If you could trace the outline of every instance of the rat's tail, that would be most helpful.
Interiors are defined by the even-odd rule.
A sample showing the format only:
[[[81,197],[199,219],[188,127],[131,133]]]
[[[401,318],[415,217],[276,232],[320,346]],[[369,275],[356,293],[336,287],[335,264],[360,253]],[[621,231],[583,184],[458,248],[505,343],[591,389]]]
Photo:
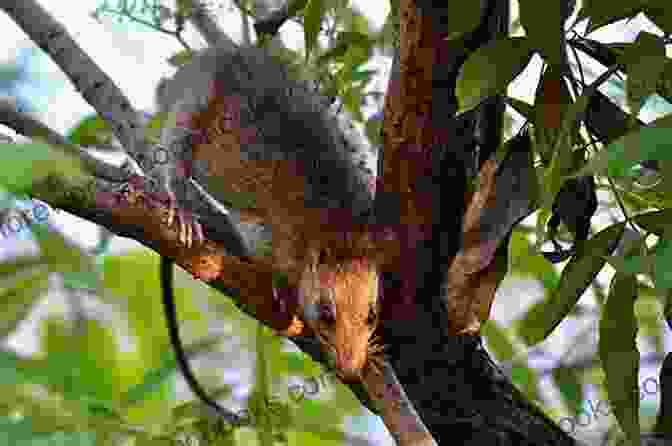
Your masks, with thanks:
[[[160,280],[161,284],[163,305],[168,327],[171,345],[174,350],[178,367],[188,384],[191,390],[208,406],[212,408],[229,423],[233,425],[237,425],[241,422],[240,417],[228,410],[222,407],[215,401],[208,396],[197,380],[189,365],[187,357],[180,338],[174,298],[173,281],[173,273],[174,259],[162,256],[160,257]]]

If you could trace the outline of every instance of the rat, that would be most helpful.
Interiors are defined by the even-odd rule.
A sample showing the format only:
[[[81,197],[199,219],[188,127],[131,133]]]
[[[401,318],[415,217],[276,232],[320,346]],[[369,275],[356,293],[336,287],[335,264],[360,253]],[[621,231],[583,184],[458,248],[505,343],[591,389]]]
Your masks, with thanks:
[[[159,110],[167,113],[171,121],[163,129],[159,146],[168,156],[149,173],[171,207],[168,224],[177,220],[181,237],[186,244],[202,241],[203,233],[196,219],[177,205],[177,196],[183,194],[188,180],[193,177],[217,200],[240,211],[242,217],[269,225],[272,232],[271,258],[274,269],[283,273],[298,287],[299,307],[302,318],[331,358],[337,375],[346,382],[359,381],[366,367],[379,368],[381,348],[374,336],[379,314],[377,249],[370,230],[374,179],[353,157],[357,146],[343,134],[342,128],[304,81],[294,79],[285,65],[263,48],[244,47],[234,50],[212,47],[196,55],[156,90]],[[163,280],[174,260],[162,257],[162,276],[164,303],[171,304],[170,280]]]

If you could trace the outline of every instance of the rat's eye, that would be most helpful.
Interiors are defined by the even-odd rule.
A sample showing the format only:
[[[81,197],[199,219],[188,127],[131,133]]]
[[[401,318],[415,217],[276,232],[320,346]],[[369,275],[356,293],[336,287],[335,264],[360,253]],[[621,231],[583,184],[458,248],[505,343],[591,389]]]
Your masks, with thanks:
[[[374,325],[377,320],[378,315],[377,313],[377,309],[375,305],[371,305],[369,309],[369,312],[367,317],[367,321],[366,321],[369,326]]]
[[[327,258],[326,251],[324,250],[320,250],[318,260],[318,265],[319,263],[321,265],[325,263]]]
[[[335,312],[335,307],[333,303],[326,300],[322,300],[318,305],[318,309],[319,319],[324,322],[329,323],[333,323],[336,317]]]

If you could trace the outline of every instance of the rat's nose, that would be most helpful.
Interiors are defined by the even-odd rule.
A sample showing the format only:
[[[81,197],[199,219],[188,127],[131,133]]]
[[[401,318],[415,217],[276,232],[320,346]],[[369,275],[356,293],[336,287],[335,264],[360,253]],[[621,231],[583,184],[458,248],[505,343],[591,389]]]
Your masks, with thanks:
[[[363,361],[357,359],[357,358],[352,351],[344,351],[336,353],[336,373],[343,381],[351,383],[361,380],[361,372]]]

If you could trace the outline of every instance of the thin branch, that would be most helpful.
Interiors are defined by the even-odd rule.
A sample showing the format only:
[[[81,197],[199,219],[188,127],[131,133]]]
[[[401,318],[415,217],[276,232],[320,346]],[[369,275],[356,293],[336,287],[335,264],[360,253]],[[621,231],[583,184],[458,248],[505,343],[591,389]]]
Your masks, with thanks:
[[[114,14],[120,17],[126,18],[133,22],[146,26],[156,31],[176,38],[185,49],[188,50],[191,49],[181,35],[182,34],[181,30],[171,30],[162,26],[147,21],[135,16],[129,12],[123,10],[119,11],[108,8],[104,4],[103,7],[98,11],[110,14]]]
[[[374,403],[381,411],[381,416],[385,425],[399,446],[432,446],[437,444],[411,403],[397,378],[391,365],[386,361],[381,364],[381,375],[371,371],[365,377],[364,382]]]
[[[53,146],[62,150],[66,153],[79,158],[82,162],[85,169],[96,176],[111,181],[121,182],[128,178],[129,172],[122,168],[107,163],[94,157],[81,147],[71,144],[61,135],[30,115],[21,112],[10,101],[0,100],[0,124],[6,125],[21,135],[34,139],[41,139]]]
[[[223,31],[212,16],[212,13],[203,0],[192,0],[192,4],[191,13],[188,18],[192,24],[207,42],[209,46],[214,46],[227,47],[230,51],[234,51],[237,47],[236,43],[227,35]]]
[[[610,176],[606,176],[608,182],[611,190],[620,209],[624,216],[626,222],[632,227],[635,232],[641,236],[641,233],[637,227],[632,221],[621,197],[614,182]],[[595,148],[598,142],[592,132],[588,132],[588,136],[591,143]],[[598,80],[603,78],[603,74]],[[591,86],[597,83],[597,80]],[[605,76],[604,80],[608,79]]]
[[[281,8],[276,9],[262,19],[256,21],[254,28],[258,35],[263,34],[267,34],[273,37],[278,34],[280,28],[286,21],[291,20],[300,24],[301,22],[290,13],[289,8],[292,2],[290,1],[286,1]]]
[[[140,115],[112,80],[82,49],[74,40],[62,24],[58,22],[35,0],[0,4],[1,8],[18,24],[35,43],[47,53],[69,78],[83,97],[109,125],[129,156],[143,168],[148,168],[147,164],[153,160],[149,154],[153,146],[144,138],[144,127]],[[242,237],[228,217],[201,203],[201,196],[193,185],[189,183],[186,197],[189,208],[207,219],[219,215],[219,223],[212,232],[209,236],[214,240],[226,242],[226,250],[234,255],[241,255],[245,251]],[[198,7],[193,16],[198,17]]]
[[[150,150],[143,137],[143,127],[139,114],[109,76],[89,57],[75,41],[62,24],[57,21],[35,0],[23,0],[19,2],[3,2],[0,7],[41,49],[45,51],[67,76],[84,99],[109,123],[113,133],[131,156],[143,166],[142,159]]]
[[[621,211],[622,212],[627,223],[641,236],[639,229],[637,227],[632,221],[621,197],[613,180],[609,177],[606,177],[616,201]]]

